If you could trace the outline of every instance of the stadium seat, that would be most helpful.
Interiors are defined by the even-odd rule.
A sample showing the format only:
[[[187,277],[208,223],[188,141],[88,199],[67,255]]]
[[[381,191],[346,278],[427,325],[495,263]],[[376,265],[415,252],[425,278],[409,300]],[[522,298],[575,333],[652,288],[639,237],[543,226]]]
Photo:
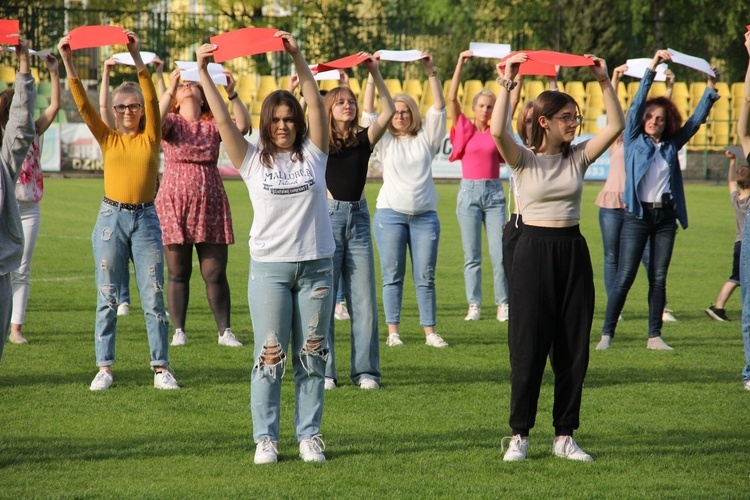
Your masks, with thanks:
[[[421,98],[423,90],[423,81],[416,79],[405,79],[403,85],[403,92],[412,97],[417,102],[419,102]]]
[[[584,117],[583,129],[584,133],[588,133],[595,134],[601,130],[598,124],[599,117],[604,114],[603,108],[593,107],[587,107]]]
[[[681,81],[677,81],[673,83],[672,95],[672,99],[682,98],[689,99],[690,95],[688,87],[686,83]]]
[[[471,103],[467,103],[462,105],[462,112],[466,118],[470,121],[474,119],[474,112]]]
[[[443,82],[443,94],[446,100],[448,98],[451,82],[451,80],[447,80]],[[429,79],[426,79],[423,86],[423,100],[427,93],[431,93]],[[464,91],[463,84],[459,83],[458,93],[458,97],[459,103],[463,103]]]
[[[730,144],[731,129],[731,125],[729,121],[712,121],[709,126],[709,133],[711,141],[711,146],[715,148],[722,148]]]
[[[648,97],[652,98],[664,96],[666,92],[666,82],[654,81],[651,86]]]
[[[565,83],[565,92],[572,96],[580,95],[581,96],[585,96],[585,88],[582,82],[578,81],[571,81]]]
[[[16,69],[12,66],[0,66],[0,79],[8,85],[13,85],[15,78]]]
[[[706,124],[702,124],[698,131],[690,140],[688,144],[688,149],[693,150],[703,150],[707,149],[710,145],[710,139],[708,131],[708,128]]]
[[[237,82],[238,89],[246,89],[250,91],[254,94],[257,89],[256,80],[256,74],[247,74],[240,76]]]
[[[634,97],[637,92],[640,85],[640,80],[636,80],[638,81],[632,81],[627,84],[626,89],[627,87],[628,102],[631,103]]]
[[[258,87],[258,90],[268,90],[273,91],[278,90],[278,85],[276,80],[274,76],[270,75],[261,75]]]
[[[731,85],[730,90],[732,96],[733,104],[744,99],[744,82],[736,82]]]
[[[52,87],[51,82],[47,81],[42,81],[37,84],[37,94],[39,95],[43,95],[48,97],[51,96],[51,91]]]
[[[355,97],[359,98],[359,97],[362,92],[362,88],[358,79],[356,78],[350,78],[349,81],[349,86],[353,93],[354,93]]]
[[[691,106],[695,107],[700,100],[703,94],[706,87],[706,82],[694,82],[690,84],[689,89],[691,102]]]
[[[291,78],[291,76],[287,75],[279,77],[278,81],[278,85],[279,89],[287,90],[288,89]]]
[[[258,130],[260,126],[260,115],[256,113],[252,113],[254,114],[251,114],[251,122],[253,130]]]
[[[486,88],[492,92],[493,94],[497,95],[500,89],[500,84],[498,84],[496,80],[488,80],[485,84],[485,88]]]
[[[339,86],[340,82],[339,80],[320,80],[319,82],[319,86],[320,90],[328,91]]]
[[[546,84],[539,80],[526,80],[523,84],[523,90],[522,94],[525,100],[531,100],[535,99],[541,93],[546,90]]]
[[[385,84],[392,96],[398,94],[404,93],[400,80],[396,79],[385,79]]]
[[[467,80],[463,85],[464,90],[462,103],[465,104],[471,105],[475,95],[485,88],[481,80]]]

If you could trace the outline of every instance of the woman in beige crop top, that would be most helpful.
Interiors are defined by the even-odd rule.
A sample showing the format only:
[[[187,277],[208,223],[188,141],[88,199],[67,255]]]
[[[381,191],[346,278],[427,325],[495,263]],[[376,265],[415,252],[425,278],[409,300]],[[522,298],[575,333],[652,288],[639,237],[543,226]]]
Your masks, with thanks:
[[[568,94],[545,91],[536,99],[531,112],[532,122],[528,148],[518,144],[506,126],[510,93],[520,65],[527,60],[527,54],[519,53],[507,59],[504,70],[498,65],[501,86],[491,122],[491,131],[499,151],[515,171],[523,204],[524,230],[519,239],[511,271],[509,296],[510,310],[508,339],[511,369],[511,403],[509,423],[513,433],[503,461],[517,461],[526,459],[529,433],[535,422],[541,383],[548,354],[556,377],[553,416],[556,437],[552,449],[554,455],[571,460],[592,461],[592,457],[580,449],[573,439],[573,431],[579,427],[582,388],[588,364],[590,332],[594,308],[593,272],[588,248],[578,226],[583,176],[588,165],[604,152],[625,127],[624,116],[608,76],[605,61],[590,55],[592,72],[601,85],[609,123],[590,140],[575,146],[570,145],[581,122],[576,103]]]

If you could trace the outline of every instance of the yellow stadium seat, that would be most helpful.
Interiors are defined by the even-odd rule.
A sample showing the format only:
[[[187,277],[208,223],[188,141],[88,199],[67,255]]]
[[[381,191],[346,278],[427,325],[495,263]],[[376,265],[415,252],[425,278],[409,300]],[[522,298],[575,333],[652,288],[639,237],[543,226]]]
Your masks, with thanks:
[[[237,84],[238,88],[251,90],[254,93],[257,89],[256,78],[256,74],[246,74],[239,77]]]
[[[712,121],[724,121],[729,122],[731,119],[731,112],[729,108],[718,108],[712,107],[711,112],[710,110],[709,116]]]
[[[485,84],[485,88],[486,88],[496,95],[498,94],[501,87],[499,83],[498,84],[496,80],[488,80]]]
[[[677,81],[673,83],[672,95],[672,99],[683,98],[689,99],[690,95],[688,87],[686,83]]]
[[[469,120],[473,120],[474,118],[474,113],[473,108],[470,103],[465,103],[467,104],[462,105],[462,112],[467,119]]]
[[[582,82],[578,81],[571,81],[565,83],[565,92],[570,95],[574,97],[579,96],[584,97],[586,93],[585,88]]]
[[[672,99],[673,102],[679,111],[683,119],[686,120],[690,115],[690,107],[687,96],[679,96],[681,97],[676,97]]]
[[[691,105],[694,107],[698,103],[702,96],[706,87],[706,82],[694,82],[690,84],[689,89],[691,100]]]
[[[696,150],[703,150],[707,149],[710,145],[710,139],[707,124],[702,124],[697,133],[691,138],[688,144],[689,149]]]
[[[557,81],[556,83],[558,92],[562,92],[567,93],[567,91],[565,85],[562,81]]]
[[[448,98],[451,82],[451,80],[447,80],[443,82],[443,94],[446,99]],[[426,94],[431,94],[431,90],[429,80],[430,79],[426,79],[423,86],[423,100]],[[458,91],[457,95],[459,103],[462,103],[465,92],[464,91],[463,84],[459,83]]]
[[[276,90],[276,89],[265,88],[265,89],[261,87],[257,89],[256,93],[255,100],[256,101],[262,102],[268,95]]]
[[[40,76],[37,68],[32,67],[30,71],[31,71],[31,74],[35,81],[35,82],[39,82],[40,80]]]
[[[258,130],[260,126],[260,115],[256,113],[252,113],[254,114],[251,114],[251,121],[252,127],[254,130]]]
[[[467,80],[463,85],[464,90],[462,103],[466,104],[470,104],[473,100],[475,95],[485,88],[481,80]]]
[[[525,100],[531,100],[535,99],[541,93],[546,90],[546,85],[542,81],[538,80],[528,80],[523,82],[523,86],[522,95]]]
[[[664,96],[666,92],[666,83],[664,82],[654,81],[651,86],[648,97],[651,98]]]
[[[584,115],[584,133],[596,133],[600,131],[598,124],[599,117],[604,114],[603,108],[597,107],[588,107]]]
[[[446,121],[446,133],[449,133],[451,129],[453,121],[452,118],[447,118]]]
[[[320,80],[319,82],[319,86],[320,90],[328,91],[333,89],[339,86],[341,81],[337,80]]]
[[[640,85],[640,81],[632,81],[627,84],[627,89],[628,101],[631,102],[637,92]]]
[[[404,93],[402,87],[400,80],[396,79],[385,79],[385,84],[389,91],[392,96],[398,94]]]
[[[732,96],[733,101],[740,101],[744,99],[744,82],[736,82],[731,85],[730,92]]]
[[[423,89],[423,81],[416,79],[406,79],[403,83],[403,92],[415,99],[418,103],[422,95]]]
[[[358,79],[354,78],[350,78],[349,81],[349,87],[356,97],[359,97],[362,92],[362,88]]]
[[[270,75],[261,75],[258,87],[259,90],[264,90],[269,89],[272,91],[278,90],[278,85],[276,80],[274,76]]]
[[[278,85],[279,89],[286,90],[288,90],[289,85],[291,78],[289,75],[287,75],[279,77],[278,81]]]

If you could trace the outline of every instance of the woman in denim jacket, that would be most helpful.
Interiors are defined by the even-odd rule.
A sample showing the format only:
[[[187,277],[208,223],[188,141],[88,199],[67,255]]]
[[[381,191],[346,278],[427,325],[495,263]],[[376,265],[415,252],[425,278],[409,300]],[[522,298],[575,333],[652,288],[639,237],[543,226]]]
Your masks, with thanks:
[[[624,145],[626,180],[623,196],[626,212],[621,234],[620,259],[616,279],[608,300],[602,338],[597,346],[598,350],[608,349],[627,295],[636,277],[639,262],[646,245],[650,244],[649,281],[649,329],[647,349],[672,350],[661,338],[662,316],[666,298],[666,279],[676,234],[676,219],[685,230],[688,224],[682,176],[677,156],[679,151],[698,130],[707,117],[712,105],[720,97],[714,88],[719,75],[718,69],[712,68],[717,76],[708,78],[706,90],[690,118],[682,126],[679,112],[669,99],[662,97],[646,100],[658,64],[672,59],[667,50],[658,50],[655,55],[641,82],[630,108],[623,140]]]

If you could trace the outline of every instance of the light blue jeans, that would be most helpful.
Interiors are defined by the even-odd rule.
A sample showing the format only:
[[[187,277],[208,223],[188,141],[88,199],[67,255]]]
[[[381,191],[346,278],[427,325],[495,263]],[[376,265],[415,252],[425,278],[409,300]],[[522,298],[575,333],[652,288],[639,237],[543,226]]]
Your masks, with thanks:
[[[375,272],[369,213],[366,201],[352,202],[335,201],[328,199],[328,208],[336,244],[336,248],[333,260],[334,281],[337,289],[343,284],[351,320],[351,369],[350,376],[355,385],[359,385],[362,379],[368,378],[379,382],[381,378],[379,365],[378,314],[375,287]],[[331,321],[328,338],[329,353],[326,369],[326,377],[336,379],[334,321]]]
[[[281,384],[287,360],[291,356],[295,383],[295,428],[297,441],[319,434],[323,412],[325,367],[328,350],[326,339],[332,315],[334,302],[332,258],[298,262],[261,262],[251,259],[248,296],[254,335],[254,364],[251,375],[251,408],[253,424],[253,437],[256,442],[265,436],[278,441],[281,398]],[[284,359],[274,364],[265,363],[267,343],[276,336]],[[291,339],[291,351],[287,348]]]
[[[461,179],[456,211],[458,217],[464,254],[464,274],[467,302],[482,307],[482,225],[484,225],[488,240],[490,257],[493,271],[495,305],[508,303],[508,285],[503,264],[502,241],[503,226],[506,220],[505,216],[506,204],[500,179],[486,180],[469,180]]]
[[[128,273],[128,260],[132,258],[135,266],[137,284],[146,321],[146,327],[151,354],[151,366],[168,366],[168,325],[162,292],[164,283],[162,238],[158,217],[154,205],[133,211],[102,203],[92,237],[96,282],[98,292],[95,333],[96,362],[98,366],[108,366],[115,363],[115,342],[119,293],[124,274]]]
[[[383,299],[386,322],[390,324],[399,324],[401,311],[406,263],[406,252],[409,247],[420,318],[420,325],[424,327],[435,326],[436,317],[435,273],[440,233],[440,224],[436,211],[428,211],[420,214],[410,215],[387,209],[378,209],[374,217],[374,233],[380,257],[383,286]]]
[[[745,220],[742,237],[740,265],[740,281],[742,302],[741,329],[744,348],[745,366],[742,372],[742,377],[743,381],[750,380],[750,215]]]

